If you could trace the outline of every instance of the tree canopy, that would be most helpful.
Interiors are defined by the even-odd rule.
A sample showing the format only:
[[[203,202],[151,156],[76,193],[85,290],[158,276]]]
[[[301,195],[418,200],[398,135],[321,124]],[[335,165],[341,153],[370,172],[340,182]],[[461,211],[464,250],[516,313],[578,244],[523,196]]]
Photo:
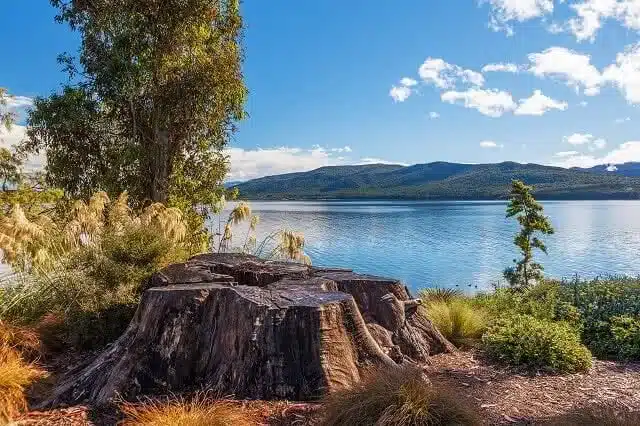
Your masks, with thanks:
[[[221,184],[228,166],[222,150],[235,130],[237,121],[243,118],[246,93],[241,67],[243,59],[241,43],[242,25],[238,0],[104,0],[82,1],[50,0],[59,12],[57,19],[80,33],[82,42],[78,59],[65,54],[58,58],[69,73],[70,82],[62,92],[37,100],[28,121],[28,151],[47,150],[47,182],[63,189],[71,196],[86,196],[97,190],[104,190],[111,194],[127,191],[134,202],[155,201],[192,209],[204,205],[212,205],[223,191]]]

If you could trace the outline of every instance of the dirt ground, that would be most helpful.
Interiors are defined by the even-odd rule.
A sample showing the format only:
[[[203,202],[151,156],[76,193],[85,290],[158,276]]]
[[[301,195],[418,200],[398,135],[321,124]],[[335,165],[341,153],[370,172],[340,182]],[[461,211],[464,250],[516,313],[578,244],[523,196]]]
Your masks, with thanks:
[[[532,374],[499,366],[488,362],[473,351],[438,355],[431,358],[431,365],[425,367],[427,374],[435,380],[451,385],[479,407],[487,424],[539,424],[582,407],[611,406],[617,410],[640,411],[640,363],[624,363],[594,361],[594,366],[588,373],[567,375]],[[121,419],[116,409],[97,411],[84,406],[76,406],[67,408],[42,412],[32,411],[13,424],[22,426],[48,425],[115,425]],[[316,404],[281,402],[239,401],[238,403],[260,411],[263,416],[265,425],[311,425],[317,417],[320,406]]]
[[[487,362],[473,352],[459,352],[461,353],[437,355],[431,358],[432,365],[426,370],[437,379],[452,385],[478,404],[486,416],[488,424],[535,424],[589,406],[609,406],[621,410],[640,411],[640,363],[620,363],[595,360],[592,368],[588,373],[567,375],[529,374],[498,366]]]

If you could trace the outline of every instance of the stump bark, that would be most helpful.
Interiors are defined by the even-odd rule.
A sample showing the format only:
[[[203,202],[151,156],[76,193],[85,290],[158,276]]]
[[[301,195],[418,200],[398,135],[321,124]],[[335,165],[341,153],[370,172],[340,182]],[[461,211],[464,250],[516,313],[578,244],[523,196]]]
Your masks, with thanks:
[[[171,266],[153,276],[147,283],[137,311],[126,332],[88,365],[73,372],[56,388],[53,398],[43,405],[85,402],[103,405],[118,395],[130,400],[140,394],[208,389],[223,395],[262,399],[308,400],[356,382],[367,369],[374,366],[392,368],[406,362],[426,362],[430,354],[456,350],[419,311],[419,306],[402,283],[396,280],[357,274],[349,270],[315,268],[295,263],[267,262],[252,256],[233,254],[207,254],[196,256],[184,264]]]

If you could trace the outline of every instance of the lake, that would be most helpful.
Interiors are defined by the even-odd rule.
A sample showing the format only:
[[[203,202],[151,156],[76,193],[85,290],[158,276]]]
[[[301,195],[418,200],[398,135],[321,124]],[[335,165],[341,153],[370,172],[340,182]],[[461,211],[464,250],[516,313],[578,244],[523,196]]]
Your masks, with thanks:
[[[260,216],[258,239],[273,231],[284,228],[303,232],[306,239],[306,252],[317,266],[347,267],[359,272],[392,277],[402,280],[414,290],[426,287],[454,287],[471,292],[487,288],[500,278],[504,268],[511,265],[518,252],[512,242],[517,226],[515,220],[505,218],[506,202],[337,201],[311,202],[251,202],[252,210]],[[547,275],[560,278],[583,277],[611,274],[640,275],[640,201],[543,201],[546,214],[550,217],[556,233],[543,239],[548,245],[548,256],[537,254],[537,258],[545,267]],[[239,228],[235,235],[245,235]]]

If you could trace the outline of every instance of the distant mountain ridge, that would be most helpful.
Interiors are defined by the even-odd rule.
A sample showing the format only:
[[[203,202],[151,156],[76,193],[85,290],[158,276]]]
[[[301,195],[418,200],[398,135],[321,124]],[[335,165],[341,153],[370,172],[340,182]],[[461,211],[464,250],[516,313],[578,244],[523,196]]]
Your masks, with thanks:
[[[636,177],[640,176],[640,163],[636,162],[627,162],[627,163],[612,165],[598,165],[587,169],[573,168],[579,170],[586,170],[599,173],[613,173],[619,175],[632,177]]]
[[[322,167],[311,171],[263,177],[234,185],[239,189],[241,199],[299,200],[328,199],[408,199],[463,200],[502,199],[507,198],[510,183],[514,179],[520,179],[536,187],[536,196],[542,199],[640,199],[640,163],[626,163],[612,167],[604,165],[586,169],[575,168],[569,169],[558,167],[510,162],[491,164],[467,164],[443,162],[435,162],[410,166],[379,164]]]

